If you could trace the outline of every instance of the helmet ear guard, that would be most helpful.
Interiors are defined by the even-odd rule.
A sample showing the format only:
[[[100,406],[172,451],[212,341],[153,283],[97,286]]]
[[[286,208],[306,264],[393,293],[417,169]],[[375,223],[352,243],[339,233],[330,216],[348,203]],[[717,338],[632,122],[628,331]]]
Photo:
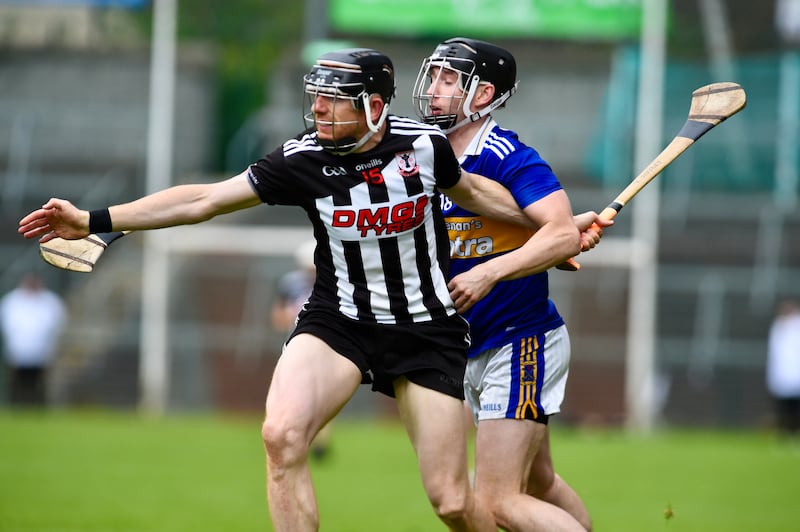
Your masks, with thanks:
[[[498,97],[494,99],[490,105],[476,112],[471,112],[471,101],[474,95],[474,88],[464,103],[464,110],[466,117],[462,120],[446,129],[445,134],[453,131],[469,123],[477,121],[497,109],[503,106],[508,99],[517,91],[518,81],[511,89],[505,92]],[[473,85],[476,89],[477,84]]]

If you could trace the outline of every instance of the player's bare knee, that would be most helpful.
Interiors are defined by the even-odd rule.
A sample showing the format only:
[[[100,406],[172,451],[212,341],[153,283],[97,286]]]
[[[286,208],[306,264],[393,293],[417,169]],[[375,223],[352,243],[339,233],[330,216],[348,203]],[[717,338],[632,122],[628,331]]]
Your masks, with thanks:
[[[527,493],[532,496],[541,499],[548,500],[548,495],[551,491],[556,489],[557,483],[557,476],[552,467],[534,467],[531,471],[527,487]]]
[[[434,510],[439,519],[448,525],[466,522],[468,517],[467,507],[464,505],[458,505],[444,504],[442,505],[434,506]]]
[[[270,465],[286,467],[304,460],[308,451],[308,443],[302,431],[296,427],[275,421],[268,417],[262,423],[261,435]]]
[[[437,516],[445,523],[459,523],[465,520],[469,512],[469,505],[473,502],[470,498],[469,491],[452,488],[443,488],[436,490],[429,490],[428,496],[432,506]]]

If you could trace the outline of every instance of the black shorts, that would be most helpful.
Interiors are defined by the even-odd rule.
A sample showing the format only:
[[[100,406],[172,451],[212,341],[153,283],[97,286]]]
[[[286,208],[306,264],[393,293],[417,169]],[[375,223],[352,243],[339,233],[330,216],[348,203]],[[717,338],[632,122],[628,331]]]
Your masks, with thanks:
[[[347,318],[335,312],[311,308],[302,310],[299,315],[297,324],[288,339],[302,333],[310,334],[322,340],[338,353],[350,360],[359,368],[362,374],[362,384],[372,384],[372,390],[395,397],[393,382],[401,376],[418,385],[444,393],[460,400],[464,399],[463,381],[467,358],[467,349],[469,345],[468,324],[462,317],[455,315],[447,318],[407,325],[391,325],[361,322]]]

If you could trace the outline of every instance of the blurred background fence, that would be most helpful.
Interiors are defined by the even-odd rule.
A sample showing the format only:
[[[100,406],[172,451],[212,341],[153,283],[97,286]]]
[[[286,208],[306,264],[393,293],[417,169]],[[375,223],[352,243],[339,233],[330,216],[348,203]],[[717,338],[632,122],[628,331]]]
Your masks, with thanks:
[[[655,413],[659,422],[673,425],[768,426],[772,414],[764,382],[767,331],[779,297],[800,295],[800,213],[797,208],[799,56],[792,34],[775,25],[778,2],[675,0],[667,3],[669,16],[663,90],[663,144],[673,137],[686,118],[692,89],[716,81],[738,81],[748,92],[747,108],[699,142],[650,186],[659,186],[655,352]],[[412,116],[411,90],[420,62],[441,39],[467,32],[510,48],[517,59],[521,87],[506,109],[496,113],[501,124],[516,131],[551,163],[572,199],[574,212],[602,209],[640,169],[634,168],[638,74],[643,60],[638,38],[641,1],[605,2],[619,9],[615,35],[594,35],[564,19],[562,36],[545,25],[525,31],[511,21],[554,4],[548,1],[459,3],[463,25],[434,24],[408,16],[421,10],[420,3],[384,2],[382,17],[367,10],[369,2],[237,0],[179,0],[172,183],[210,181],[236,173],[303,127],[301,78],[310,52],[343,43],[382,49],[396,62],[398,87],[393,112]],[[135,234],[116,244],[91,275],[62,272],[40,262],[36,245],[16,235],[16,220],[52,196],[67,198],[87,209],[126,201],[145,193],[152,5],[147,1],[0,2],[0,200],[2,204],[0,290],[9,291],[25,271],[38,270],[69,304],[70,318],[50,384],[51,401],[57,406],[94,405],[133,408],[141,402],[139,374],[143,238]],[[168,409],[260,410],[284,333],[270,328],[269,313],[279,277],[294,267],[292,231],[307,224],[300,210],[267,207],[225,217],[219,223],[275,228],[246,255],[213,250],[170,254],[168,277]],[[563,419],[577,423],[622,424],[626,418],[625,375],[630,270],[614,260],[587,261],[580,273],[552,272],[552,296],[567,321],[573,344],[573,359]],[[360,392],[344,414],[378,415],[388,406],[372,394]],[[632,216],[625,210],[600,246],[609,248],[631,234]],[[594,17],[596,3],[571,2]],[[500,22],[481,14],[488,4]],[[436,1],[434,7],[444,9],[450,2]]]

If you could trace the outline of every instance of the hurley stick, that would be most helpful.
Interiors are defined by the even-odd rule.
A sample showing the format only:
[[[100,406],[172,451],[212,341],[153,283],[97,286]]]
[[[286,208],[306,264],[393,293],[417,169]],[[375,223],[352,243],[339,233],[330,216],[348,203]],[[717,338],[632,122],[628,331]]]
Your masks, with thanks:
[[[693,91],[688,118],[681,129],[668,145],[599,215],[603,219],[612,220],[628,202],[697,140],[714,127],[745,107],[746,103],[746,94],[740,85],[732,82],[720,82],[701,87]],[[557,266],[560,270],[577,271],[581,266],[572,258]]]
[[[56,267],[66,270],[80,272],[91,272],[94,266],[109,245],[116,240],[131,232],[129,231],[119,231],[115,232],[92,234],[84,238],[75,240],[66,240],[58,237],[40,245],[40,254],[43,260]]]

